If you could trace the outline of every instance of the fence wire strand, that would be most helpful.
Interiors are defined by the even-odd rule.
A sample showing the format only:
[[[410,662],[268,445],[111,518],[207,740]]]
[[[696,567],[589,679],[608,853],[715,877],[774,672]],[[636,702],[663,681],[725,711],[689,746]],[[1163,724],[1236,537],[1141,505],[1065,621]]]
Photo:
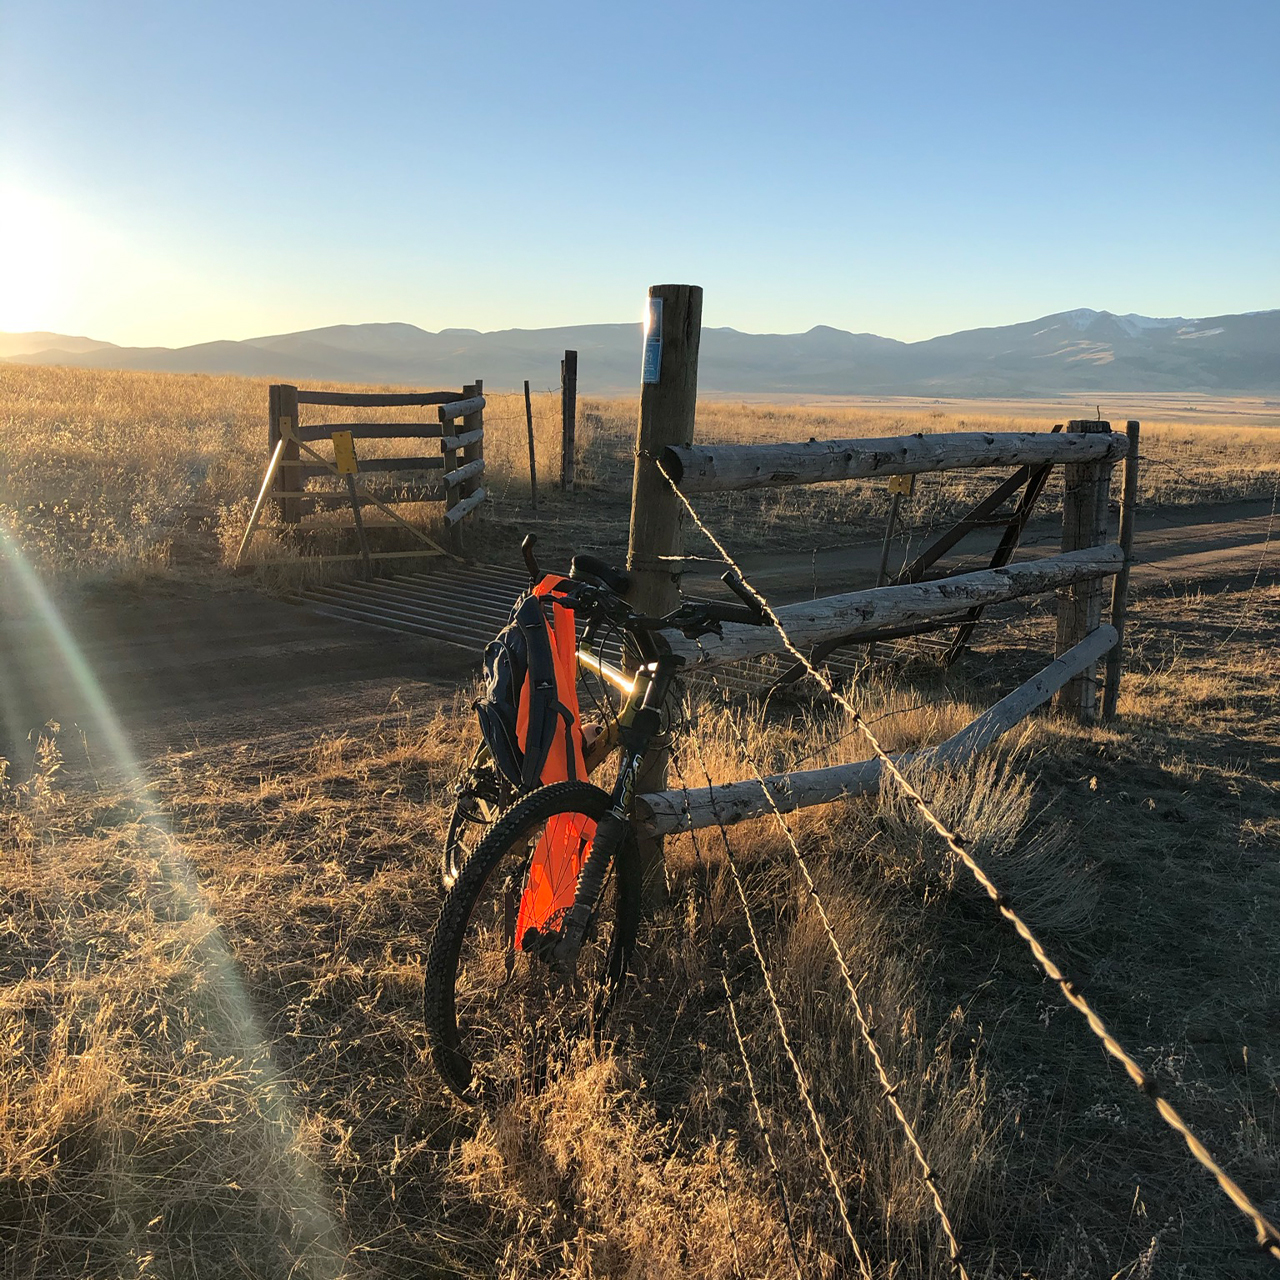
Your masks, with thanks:
[[[754,598],[786,648],[826,693],[844,707],[897,787],[975,880],[1030,950],[1041,970],[1056,984],[1071,1007],[1082,1016],[1107,1053],[1121,1065],[1137,1089],[1150,1100],[1163,1121],[1181,1137],[1191,1155],[1214,1177],[1223,1193],[1253,1225],[1258,1247],[1280,1262],[1280,1229],[1268,1220],[1256,1204],[1216,1160],[1148,1074],[1108,1029],[1107,1025],[1044,948],[1043,944],[972,854],[961,836],[949,829],[882,746],[856,706],[811,661],[791,639],[766,599],[746,578],[738,564],[706,524],[659,460],[657,467],[693,521]]]
[[[820,894],[795,834],[778,805],[759,765],[752,754],[734,716],[727,717],[744,761],[750,765],[791,848],[793,856],[803,876],[809,895],[817,910],[830,947],[839,967],[855,1018],[860,1038],[872,1061],[885,1101],[893,1113],[932,1200],[933,1207],[945,1237],[953,1273],[963,1280],[971,1280],[961,1260],[961,1249],[951,1221],[942,1200],[940,1188],[912,1123],[899,1101],[900,1082],[891,1079],[885,1066],[874,1031],[854,982],[843,950],[835,934]],[[713,674],[712,681],[727,711],[732,711],[727,692]]]
[[[802,1280],[802,1269],[789,1200],[781,1170],[775,1153],[737,1017],[735,1004],[727,976],[728,956],[720,945],[722,965],[721,977],[725,992],[727,1007],[755,1117],[761,1133],[772,1172],[797,1279]],[[673,748],[671,757],[685,800],[686,813],[689,807],[688,789],[680,761],[680,753]],[[696,833],[691,829],[690,835],[696,859],[701,867],[707,868]],[[709,895],[704,888],[704,897],[713,929],[716,922]]]
[[[783,1047],[807,1112],[828,1181],[836,1200],[844,1232],[849,1241],[864,1280],[872,1280],[872,1272],[865,1252],[853,1228],[847,1201],[837,1173],[805,1071],[794,1051],[757,931],[749,902],[725,826],[719,819],[713,792],[712,802],[731,878],[742,906],[752,948],[761,974]],[[711,787],[711,776],[697,735],[691,736],[700,767]]]
[[[738,1241],[723,1164],[720,1155],[717,1137],[712,1137],[712,1150],[716,1163],[719,1184],[724,1205],[726,1222],[731,1242],[734,1266],[734,1274],[737,1280],[745,1280],[742,1268]],[[703,1087],[704,1097],[710,1118],[712,1108],[710,1092],[704,1078]]]

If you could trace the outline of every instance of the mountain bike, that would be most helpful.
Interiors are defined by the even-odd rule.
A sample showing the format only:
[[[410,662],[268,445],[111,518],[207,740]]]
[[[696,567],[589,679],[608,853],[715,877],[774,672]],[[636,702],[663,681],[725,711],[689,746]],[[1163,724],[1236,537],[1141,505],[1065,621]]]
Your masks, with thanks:
[[[674,629],[691,638],[718,631],[723,621],[765,625],[760,608],[732,573],[723,579],[743,602],[688,601],[661,618],[636,613],[622,598],[631,586],[628,575],[595,558],[578,555],[556,590],[556,600],[585,622],[577,652],[579,668],[592,671],[620,691],[620,709],[593,749],[618,747],[618,770],[610,791],[583,780],[552,783],[532,790],[492,817],[480,839],[446,873],[447,885],[425,966],[424,1015],[433,1062],[447,1087],[466,1101],[544,1067],[551,1052],[589,1030],[598,1031],[623,982],[634,948],[640,920],[642,880],[633,816],[636,780],[649,753],[670,723],[674,687],[684,659],[671,653],[661,632]],[[620,641],[623,663],[616,667],[600,655],[602,634]],[[560,905],[543,919],[533,919],[528,906],[539,895]],[[527,538],[524,550],[532,578],[541,578]],[[486,767],[481,754],[473,765],[480,777]],[[497,805],[492,794],[476,804]]]

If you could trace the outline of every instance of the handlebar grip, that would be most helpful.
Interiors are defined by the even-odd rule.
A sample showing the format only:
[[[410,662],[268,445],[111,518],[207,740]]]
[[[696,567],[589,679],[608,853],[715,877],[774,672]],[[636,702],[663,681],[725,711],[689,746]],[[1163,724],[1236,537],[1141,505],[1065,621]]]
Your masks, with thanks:
[[[536,585],[542,578],[542,573],[534,552],[534,546],[538,540],[535,534],[526,534],[521,543],[521,550],[531,583]]]

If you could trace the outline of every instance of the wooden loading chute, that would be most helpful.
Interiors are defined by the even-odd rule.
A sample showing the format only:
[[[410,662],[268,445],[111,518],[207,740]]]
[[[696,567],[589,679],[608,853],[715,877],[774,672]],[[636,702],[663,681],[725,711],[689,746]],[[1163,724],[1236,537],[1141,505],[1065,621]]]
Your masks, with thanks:
[[[239,568],[269,500],[275,499],[281,523],[300,529],[336,527],[308,525],[303,518],[322,510],[350,506],[360,549],[357,553],[323,556],[326,561],[384,559],[456,554],[461,548],[460,523],[484,502],[484,386],[479,380],[456,391],[394,392],[338,392],[302,389],[286,384],[270,386],[268,416],[268,466],[235,561]],[[435,421],[301,423],[301,406],[372,408],[427,408]],[[420,550],[371,551],[366,540],[362,509],[376,508],[391,524],[412,535]],[[397,512],[398,505],[443,501],[443,518],[450,535],[451,547],[443,546]],[[408,445],[399,456],[364,456],[367,441],[423,441],[413,453]],[[344,488],[312,489],[308,483],[317,477],[344,482]],[[323,446],[332,445],[332,457],[326,456]]]

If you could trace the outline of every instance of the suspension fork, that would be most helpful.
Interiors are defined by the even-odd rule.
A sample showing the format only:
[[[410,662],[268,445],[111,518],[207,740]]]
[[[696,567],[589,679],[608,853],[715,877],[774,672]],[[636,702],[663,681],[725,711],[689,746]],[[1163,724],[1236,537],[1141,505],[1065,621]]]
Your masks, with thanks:
[[[660,730],[662,711],[683,658],[670,654],[662,654],[636,671],[637,692],[643,687],[641,698],[630,701],[620,717],[619,732],[622,744],[622,760],[611,796],[612,806],[598,822],[595,835],[578,877],[574,903],[565,915],[553,953],[557,964],[572,972],[596,909],[611,862],[628,834],[636,779],[649,746]]]

